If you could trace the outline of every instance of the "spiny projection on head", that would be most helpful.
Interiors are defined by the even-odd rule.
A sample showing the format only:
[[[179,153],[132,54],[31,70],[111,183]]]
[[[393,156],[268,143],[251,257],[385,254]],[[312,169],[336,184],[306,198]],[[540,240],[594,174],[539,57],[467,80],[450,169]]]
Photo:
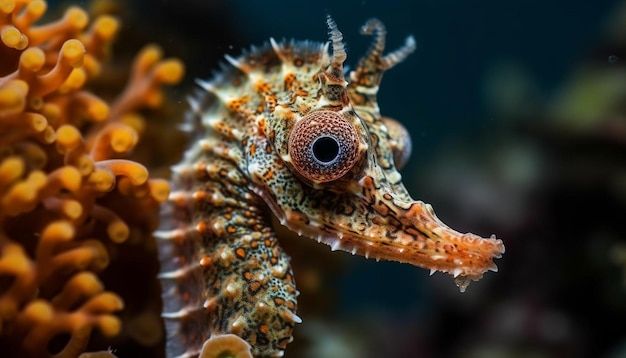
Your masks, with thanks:
[[[302,41],[277,42],[272,39],[260,48],[254,48],[237,58],[225,57],[232,66],[226,67],[210,81],[199,81],[201,89],[190,100],[191,107],[187,126],[195,135],[182,161],[173,167],[172,184],[174,189],[162,215],[162,226],[156,234],[160,243],[163,294],[169,356],[193,357],[198,355],[204,341],[213,335],[234,334],[249,342],[255,357],[280,357],[291,340],[293,327],[302,320],[296,315],[296,288],[288,257],[278,245],[276,234],[271,225],[270,211],[289,229],[338,249],[377,259],[400,261],[428,269],[452,274],[462,291],[471,280],[479,280],[487,270],[497,271],[493,260],[505,251],[501,240],[456,232],[441,222],[428,204],[413,200],[403,185],[398,170],[408,159],[411,143],[406,131],[398,122],[381,115],[376,99],[383,73],[401,62],[415,49],[415,40],[410,36],[401,48],[385,55],[385,28],[379,20],[371,19],[362,27],[362,34],[373,35],[373,44],[346,81],[344,74],[345,50],[341,33],[332,19],[328,17],[329,43]]]

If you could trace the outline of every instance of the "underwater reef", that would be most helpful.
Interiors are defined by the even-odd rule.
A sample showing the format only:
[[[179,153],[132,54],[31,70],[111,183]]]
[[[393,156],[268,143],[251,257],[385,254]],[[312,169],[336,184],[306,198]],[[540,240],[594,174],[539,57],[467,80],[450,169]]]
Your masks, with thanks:
[[[41,22],[47,11],[47,2],[39,0],[6,0],[0,2],[0,342],[2,356],[39,357],[44,356],[75,357],[85,351],[94,332],[103,337],[122,336],[135,325],[135,341],[160,341],[162,334],[157,306],[152,314],[142,312],[134,301],[140,297],[139,290],[158,295],[158,285],[134,280],[134,271],[146,271],[149,276],[157,270],[144,258],[156,256],[151,234],[157,224],[159,204],[170,195],[167,181],[150,177],[145,165],[126,158],[140,140],[149,120],[142,110],[158,108],[164,101],[163,86],[177,84],[182,78],[185,68],[180,60],[162,58],[161,49],[149,45],[137,53],[126,86],[117,89],[118,97],[104,99],[89,89],[90,84],[101,76],[120,23],[114,16],[102,15],[91,18],[86,10],[71,5],[59,19]],[[103,283],[103,275],[117,276],[112,286]],[[124,286],[135,284],[134,290]],[[127,300],[134,305],[127,309]]]

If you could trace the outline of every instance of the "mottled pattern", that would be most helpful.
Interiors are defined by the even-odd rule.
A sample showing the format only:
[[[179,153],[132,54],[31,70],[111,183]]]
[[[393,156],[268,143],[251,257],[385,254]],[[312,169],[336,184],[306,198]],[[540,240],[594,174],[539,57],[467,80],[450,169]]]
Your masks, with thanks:
[[[453,275],[463,290],[470,280],[479,280],[487,270],[497,270],[492,260],[505,252],[501,240],[456,232],[438,220],[429,205],[412,199],[403,185],[397,167],[406,163],[412,145],[406,131],[399,123],[380,114],[376,97],[383,73],[406,58],[416,47],[411,36],[400,49],[383,56],[386,29],[378,20],[368,20],[361,32],[375,37],[372,46],[346,81],[343,66],[346,56],[341,34],[332,20],[328,18],[330,43],[296,42],[277,43],[273,40],[236,58],[225,57],[230,64],[209,82],[199,81],[201,91],[190,100],[191,108],[186,129],[195,135],[181,163],[173,168],[173,193],[164,211],[162,229],[156,234],[160,241],[164,306],[169,356],[196,356],[205,340],[212,335],[233,333],[245,339],[257,357],[281,357],[291,337],[292,328],[301,320],[295,313],[297,292],[287,256],[279,246],[270,222],[272,212],[287,228],[338,249],[378,259],[400,261]]]

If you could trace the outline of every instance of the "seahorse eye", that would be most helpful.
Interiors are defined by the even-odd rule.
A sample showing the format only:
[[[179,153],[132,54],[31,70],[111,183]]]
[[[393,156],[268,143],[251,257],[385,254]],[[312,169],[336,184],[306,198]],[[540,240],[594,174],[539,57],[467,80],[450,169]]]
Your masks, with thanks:
[[[397,169],[401,169],[407,163],[412,151],[412,141],[409,133],[401,123],[394,119],[387,117],[382,117],[383,121],[387,127],[391,140],[389,144],[393,152],[394,162]]]
[[[296,123],[290,134],[288,145],[289,152],[294,170],[303,178],[314,183],[322,183],[332,181],[340,178],[348,172],[355,165],[359,158],[359,146],[358,133],[348,119],[333,111],[316,111],[305,116]]]

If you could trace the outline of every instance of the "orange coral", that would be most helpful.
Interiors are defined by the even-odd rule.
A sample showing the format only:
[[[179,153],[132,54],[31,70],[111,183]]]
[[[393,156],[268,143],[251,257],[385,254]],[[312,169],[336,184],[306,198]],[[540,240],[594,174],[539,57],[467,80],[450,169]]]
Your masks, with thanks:
[[[213,336],[204,342],[199,358],[252,358],[251,347],[247,342],[238,336],[233,334],[225,334],[223,335]]]
[[[124,304],[117,294],[106,291],[97,274],[109,265],[112,247],[131,236],[131,222],[144,221],[141,225],[154,226],[150,221],[169,191],[166,181],[151,178],[143,165],[123,158],[138,142],[144,119],[134,111],[142,107],[158,107],[163,99],[161,86],[176,83],[182,78],[183,66],[178,60],[163,60],[159,48],[148,46],[137,56],[130,81],[120,97],[110,104],[84,88],[89,80],[96,77],[119,25],[114,17],[100,16],[90,23],[88,14],[80,8],[70,6],[60,20],[42,25],[34,25],[46,12],[46,3],[41,0],[0,0],[0,341],[11,341],[12,348],[34,357],[56,353],[60,356],[76,357],[83,352],[93,329],[97,328],[106,336],[116,335],[122,326],[115,314]],[[70,336],[57,352],[48,352],[51,340],[63,334]],[[129,210],[119,208],[128,204]]]

